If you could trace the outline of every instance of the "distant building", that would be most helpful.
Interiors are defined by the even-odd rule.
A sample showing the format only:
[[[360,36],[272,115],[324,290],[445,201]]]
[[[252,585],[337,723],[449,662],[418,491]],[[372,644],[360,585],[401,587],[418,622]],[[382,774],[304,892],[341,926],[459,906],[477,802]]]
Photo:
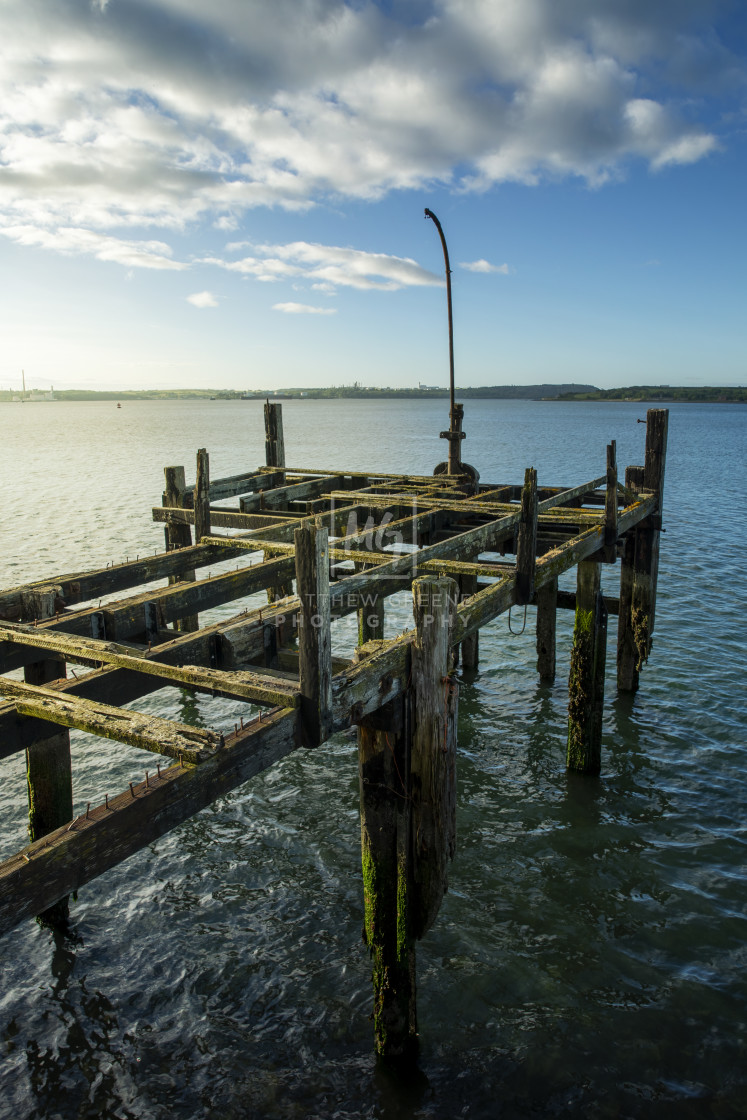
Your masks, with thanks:
[[[418,388],[422,391],[432,391],[440,389],[438,386],[428,385],[419,382]]]

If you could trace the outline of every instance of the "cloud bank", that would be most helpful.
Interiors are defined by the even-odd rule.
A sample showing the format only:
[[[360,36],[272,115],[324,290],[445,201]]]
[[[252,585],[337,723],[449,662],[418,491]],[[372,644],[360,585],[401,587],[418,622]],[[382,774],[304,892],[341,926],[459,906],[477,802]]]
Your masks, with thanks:
[[[385,5],[337,0],[139,0],[8,0],[0,6],[0,231],[18,240],[142,267],[180,269],[162,242],[117,240],[111,231],[148,227],[169,231],[201,222],[231,230],[248,209],[266,205],[298,210],[331,199],[379,199],[389,192],[445,186],[456,191],[484,191],[501,182],[533,183],[572,175],[596,186],[619,175],[630,161],[643,160],[654,170],[701,160],[720,143],[707,118],[709,103],[744,90],[745,67],[718,35],[730,6],[712,0],[508,0],[391,0]],[[393,274],[371,283],[350,258],[336,262],[328,257],[308,266],[330,273],[329,282],[379,286],[399,283]],[[293,261],[277,253],[255,265],[264,278]],[[402,276],[416,277],[414,262],[401,262]]]

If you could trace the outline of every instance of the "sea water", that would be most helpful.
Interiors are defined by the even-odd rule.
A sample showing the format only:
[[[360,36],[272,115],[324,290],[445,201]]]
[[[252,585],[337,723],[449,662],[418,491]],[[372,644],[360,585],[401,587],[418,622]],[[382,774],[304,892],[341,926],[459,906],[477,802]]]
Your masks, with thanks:
[[[742,505],[747,407],[727,405],[672,405],[654,647],[635,698],[615,694],[614,619],[610,622],[601,777],[566,774],[564,761],[571,613],[559,612],[557,681],[552,687],[537,683],[532,608],[523,634],[511,634],[504,615],[480,633],[480,669],[462,680],[459,717],[458,847],[440,916],[418,949],[420,1072],[406,1083],[378,1068],[372,1054],[370,965],[361,939],[362,901],[356,741],[341,734],[316,751],[297,752],[79,891],[67,940],[26,921],[0,941],[0,1116],[15,1118],[320,1117],[745,1116],[747,1094],[747,750],[745,709],[747,541]],[[206,446],[214,479],[263,464],[264,442],[261,402],[127,401],[0,404],[0,461],[3,482],[2,587],[162,550],[163,528],[150,520],[163,488],[163,465],[183,464],[193,480],[195,449]],[[466,401],[464,456],[487,482],[521,482],[526,465],[537,467],[540,485],[573,485],[604,473],[606,443],[615,438],[620,466],[643,463],[644,404]],[[448,424],[445,401],[298,400],[282,405],[289,466],[430,473],[447,452],[437,433]],[[134,749],[72,733],[75,812],[139,779],[155,760]],[[7,856],[27,842],[24,758],[0,762],[0,855]],[[234,727],[232,703],[164,689],[131,705],[221,730]],[[412,624],[406,592],[388,610],[388,634]],[[336,625],[336,648],[350,648],[351,621]],[[615,595],[619,568],[604,569],[605,591]],[[228,617],[261,596],[202,617]]]

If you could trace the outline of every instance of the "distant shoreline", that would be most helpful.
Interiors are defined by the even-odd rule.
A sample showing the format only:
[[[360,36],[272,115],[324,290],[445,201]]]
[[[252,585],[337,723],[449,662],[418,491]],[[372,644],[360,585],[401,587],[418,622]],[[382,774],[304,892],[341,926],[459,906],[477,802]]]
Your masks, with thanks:
[[[566,384],[546,384],[472,387],[457,387],[456,394],[459,399],[489,399],[576,402],[664,403],[747,403],[747,387],[708,387],[640,386],[603,390],[590,385]],[[106,401],[123,402],[137,400],[263,401],[268,397],[274,400],[337,399],[449,399],[449,390],[444,388],[402,389],[376,389],[355,385],[330,388],[286,389],[271,391],[244,392],[236,390],[197,389],[165,390],[63,390],[54,392],[54,402],[77,401]],[[25,400],[19,401],[20,394],[7,390],[0,390],[0,403],[51,403],[42,399],[40,390],[34,398],[28,394]]]

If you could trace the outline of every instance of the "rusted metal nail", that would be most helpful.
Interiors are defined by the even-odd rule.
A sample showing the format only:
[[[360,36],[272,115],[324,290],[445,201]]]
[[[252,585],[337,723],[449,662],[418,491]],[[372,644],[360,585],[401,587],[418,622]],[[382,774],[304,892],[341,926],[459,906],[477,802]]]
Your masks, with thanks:
[[[157,764],[157,772],[159,780],[161,778],[160,765],[161,764]]]
[[[105,794],[105,806],[108,811],[109,807],[108,794],[109,793]]]
[[[183,767],[183,757],[181,753],[179,756],[179,766],[182,767]]]
[[[149,641],[148,644],[148,652],[151,652],[151,641]]]
[[[86,819],[90,819],[90,810],[91,804],[89,801],[87,804],[86,815]]]
[[[21,853],[23,857],[23,858],[26,862],[30,862],[30,858],[29,855],[24,852],[25,853]]]
[[[235,736],[238,736],[238,730],[239,728],[237,722],[234,726],[234,730]]]
[[[149,772],[145,770],[145,780],[146,788],[148,787],[149,783]]]
[[[242,715],[240,722],[242,731],[244,728],[244,720]]]
[[[259,721],[261,724],[262,718],[262,711],[260,708],[259,713]]]
[[[132,798],[134,799],[136,795],[135,794],[132,781],[131,783],[130,781],[129,786]]]

